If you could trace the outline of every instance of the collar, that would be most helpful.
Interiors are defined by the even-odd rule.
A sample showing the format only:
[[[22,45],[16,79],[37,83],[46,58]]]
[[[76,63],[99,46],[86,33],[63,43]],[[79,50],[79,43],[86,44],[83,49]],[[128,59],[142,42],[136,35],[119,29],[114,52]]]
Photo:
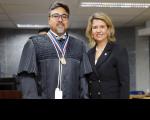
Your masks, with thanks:
[[[115,43],[110,42],[107,42],[107,43],[103,51],[105,51],[106,52],[111,50],[114,44]],[[96,44],[94,47],[95,51],[96,49]]]
[[[51,30],[49,31],[54,35],[57,40],[64,39],[68,38],[67,37],[67,33],[66,32],[61,36],[59,36]]]

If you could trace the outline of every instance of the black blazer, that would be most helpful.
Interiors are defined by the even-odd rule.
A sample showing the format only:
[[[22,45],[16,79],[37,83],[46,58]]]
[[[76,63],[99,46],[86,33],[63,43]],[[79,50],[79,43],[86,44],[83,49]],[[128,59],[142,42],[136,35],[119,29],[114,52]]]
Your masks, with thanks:
[[[116,43],[107,43],[107,44],[103,52],[99,58],[95,66],[95,47],[94,47],[88,51],[88,54],[90,62],[92,66],[93,72],[87,76],[89,89],[89,94],[90,98],[97,99],[117,99],[122,98],[120,99],[125,99],[129,98],[129,67],[127,50],[124,48],[123,48]]]

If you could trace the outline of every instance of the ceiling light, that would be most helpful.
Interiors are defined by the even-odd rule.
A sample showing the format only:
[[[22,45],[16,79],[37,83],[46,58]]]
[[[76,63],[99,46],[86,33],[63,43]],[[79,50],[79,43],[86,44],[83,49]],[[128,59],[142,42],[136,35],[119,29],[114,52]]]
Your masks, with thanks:
[[[112,2],[114,3],[110,2],[81,2],[80,5],[82,7],[104,7],[113,8],[111,7],[116,8],[150,8],[150,3],[120,3],[122,2],[118,3],[116,3]]]
[[[17,27],[20,28],[41,28],[50,27],[47,25],[38,25],[26,24],[17,24]]]

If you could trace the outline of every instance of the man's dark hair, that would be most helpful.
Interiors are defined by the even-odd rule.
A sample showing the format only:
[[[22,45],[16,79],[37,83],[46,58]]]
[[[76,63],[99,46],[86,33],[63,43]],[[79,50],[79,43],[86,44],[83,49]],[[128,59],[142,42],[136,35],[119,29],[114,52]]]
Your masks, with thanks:
[[[64,8],[67,13],[70,14],[70,12],[69,7],[65,4],[61,2],[54,2],[49,8],[49,12],[50,12],[55,9],[59,7],[60,7]]]

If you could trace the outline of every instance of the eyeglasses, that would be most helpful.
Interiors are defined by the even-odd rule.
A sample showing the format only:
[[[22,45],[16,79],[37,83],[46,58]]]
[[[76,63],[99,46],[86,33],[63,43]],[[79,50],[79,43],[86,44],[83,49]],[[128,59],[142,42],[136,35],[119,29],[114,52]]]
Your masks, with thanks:
[[[61,19],[65,21],[66,20],[70,17],[66,14],[63,14],[61,15],[57,13],[55,14],[49,15],[49,17],[51,17],[57,20],[61,17]]]

